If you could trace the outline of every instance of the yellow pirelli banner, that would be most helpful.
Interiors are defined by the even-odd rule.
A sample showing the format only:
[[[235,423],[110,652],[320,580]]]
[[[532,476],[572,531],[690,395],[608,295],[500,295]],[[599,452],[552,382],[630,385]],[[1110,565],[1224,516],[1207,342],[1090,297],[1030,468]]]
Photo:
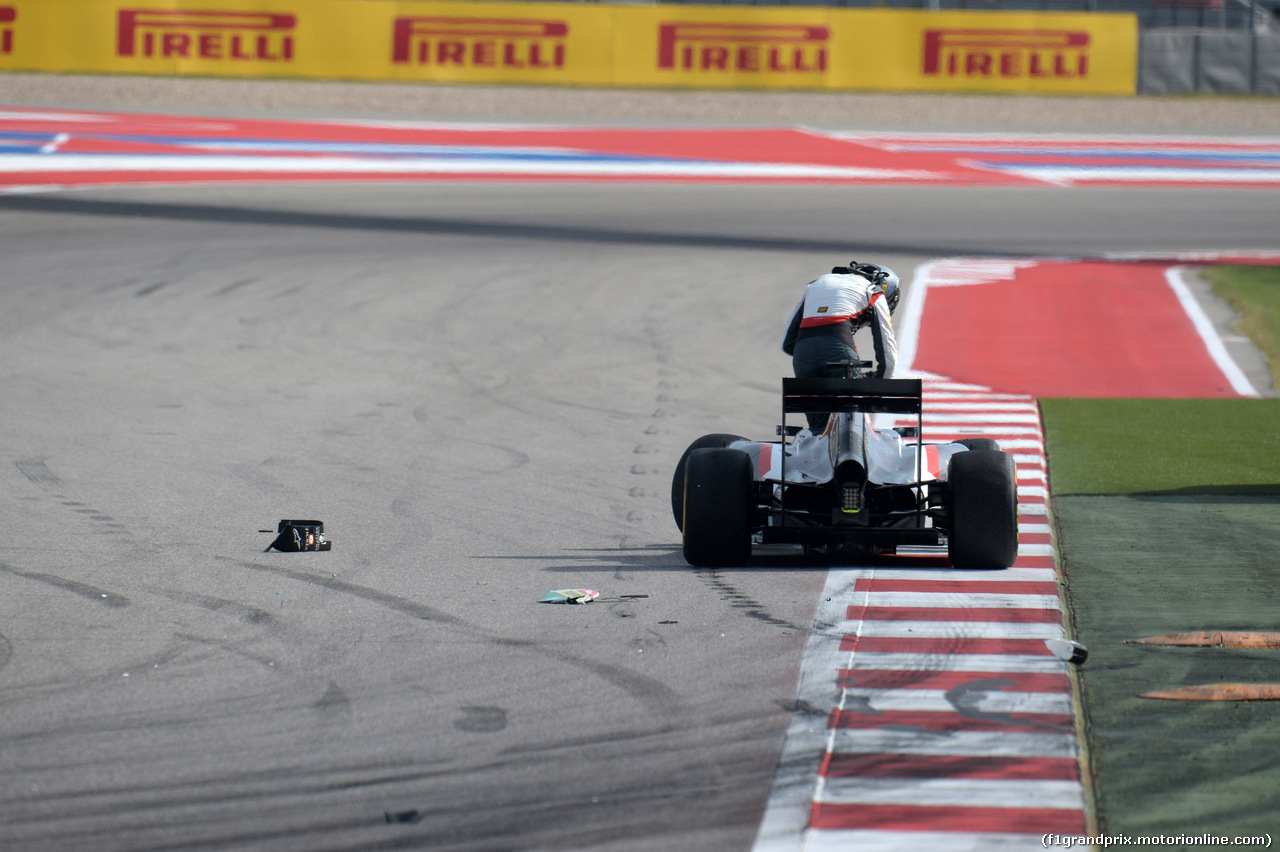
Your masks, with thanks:
[[[620,85],[676,87],[920,91],[975,91],[1133,94],[1136,86],[1137,23],[1132,15],[1039,13],[943,12],[912,10],[668,6],[617,10],[618,18],[629,37],[614,44]]]
[[[806,7],[627,5],[387,0],[0,0],[0,69],[100,73],[721,89],[1022,92],[1132,94],[1135,90],[1138,34],[1134,15],[1092,13],[946,12]]]

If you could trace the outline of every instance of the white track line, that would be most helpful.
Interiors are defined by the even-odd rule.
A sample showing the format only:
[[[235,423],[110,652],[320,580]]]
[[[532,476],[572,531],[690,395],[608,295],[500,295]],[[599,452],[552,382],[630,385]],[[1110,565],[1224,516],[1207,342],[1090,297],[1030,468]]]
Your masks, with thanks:
[[[1165,277],[1207,348],[1210,355],[1238,394],[1248,397],[1258,397],[1258,393],[1238,365],[1227,351],[1213,325],[1193,295],[1183,279],[1184,267],[1175,266],[1165,270]]]

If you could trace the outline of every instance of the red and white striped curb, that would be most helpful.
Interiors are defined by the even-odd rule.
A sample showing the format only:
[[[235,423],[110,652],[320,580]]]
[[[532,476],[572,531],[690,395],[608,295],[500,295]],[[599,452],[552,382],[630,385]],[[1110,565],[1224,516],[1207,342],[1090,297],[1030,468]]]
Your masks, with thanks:
[[[957,571],[949,568],[943,555],[923,548],[874,568],[831,569],[805,655],[797,705],[755,848],[759,852],[786,850],[966,850],[1039,849],[1044,834],[1084,835],[1088,826],[1068,665],[1051,654],[1044,641],[1065,636],[1047,505],[1048,494],[1043,434],[1035,399],[937,379],[925,379],[925,440],[992,437],[1016,459],[1019,502],[1019,554],[1014,567],[999,571]]]

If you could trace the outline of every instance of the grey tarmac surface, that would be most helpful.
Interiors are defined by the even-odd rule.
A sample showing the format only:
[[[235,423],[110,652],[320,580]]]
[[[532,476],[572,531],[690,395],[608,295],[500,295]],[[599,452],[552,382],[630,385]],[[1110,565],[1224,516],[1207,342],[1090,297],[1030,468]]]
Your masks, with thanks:
[[[749,847],[768,793],[823,572],[784,552],[759,554],[746,570],[698,571],[684,564],[669,506],[670,471],[684,446],[707,431],[771,435],[786,359],[775,349],[781,323],[804,280],[855,255],[903,272],[941,254],[1265,248],[1276,233],[1269,192],[376,184],[369,185],[106,190],[0,198],[0,457],[0,737],[0,846],[9,849],[741,849]],[[263,553],[279,518],[322,518],[335,545],[331,553]],[[536,603],[548,589],[597,588],[602,601],[581,608]]]

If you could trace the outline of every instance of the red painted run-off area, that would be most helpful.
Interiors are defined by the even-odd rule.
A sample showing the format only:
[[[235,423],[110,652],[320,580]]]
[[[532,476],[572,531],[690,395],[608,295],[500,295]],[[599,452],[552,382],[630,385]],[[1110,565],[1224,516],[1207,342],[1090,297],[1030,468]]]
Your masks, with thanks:
[[[1239,397],[1211,355],[1165,276],[1172,263],[1048,260],[1022,266],[1009,278],[929,288],[914,367],[1004,392],[1043,397]]]
[[[625,128],[533,125],[434,124],[425,122],[288,121],[186,117],[0,106],[0,189],[137,183],[422,180],[763,182],[1067,187],[1080,185],[1280,187],[1280,146],[1274,140],[1029,135],[832,132],[800,127]]]
[[[1038,184],[1024,175],[974,165],[953,152],[906,150],[872,140],[847,139],[790,127],[734,128],[623,128],[535,125],[433,124],[425,122],[361,122],[224,119],[0,107],[0,156],[0,183],[0,187],[137,183],[333,181],[356,180],[478,180],[788,182],[887,182],[985,184]]]

